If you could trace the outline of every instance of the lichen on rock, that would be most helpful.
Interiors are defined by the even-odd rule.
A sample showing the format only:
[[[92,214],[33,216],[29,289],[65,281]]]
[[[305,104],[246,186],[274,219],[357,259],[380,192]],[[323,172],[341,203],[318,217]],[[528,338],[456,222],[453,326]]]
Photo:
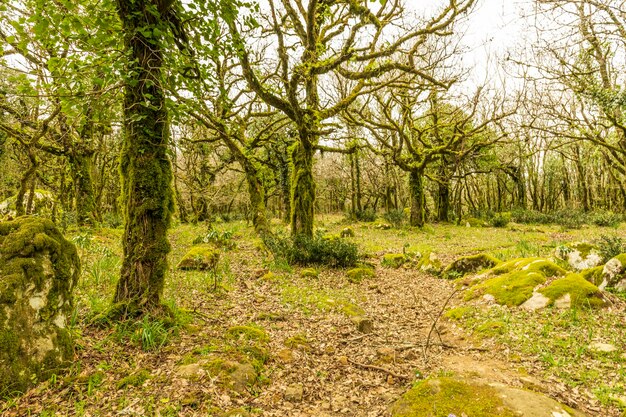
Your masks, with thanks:
[[[72,292],[78,280],[80,272],[80,263],[75,246],[66,240],[51,221],[40,218],[25,216],[9,222],[0,223],[0,396],[25,391],[34,383],[48,378],[54,373],[60,373],[71,364],[74,355],[73,344],[67,321],[73,310]]]

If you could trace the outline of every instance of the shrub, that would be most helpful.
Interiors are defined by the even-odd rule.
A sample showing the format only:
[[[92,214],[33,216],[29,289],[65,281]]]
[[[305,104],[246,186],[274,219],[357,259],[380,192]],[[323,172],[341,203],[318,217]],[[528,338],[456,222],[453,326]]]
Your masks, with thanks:
[[[373,210],[367,209],[365,210],[361,210],[356,212],[356,219],[360,221],[367,222],[372,222],[376,220],[377,216],[376,212]]]
[[[492,226],[498,228],[502,228],[507,226],[510,220],[510,214],[506,213],[496,213],[498,214],[494,215],[490,222]]]
[[[598,226],[607,227],[618,227],[622,220],[622,216],[618,214],[608,211],[598,211],[590,214],[589,217],[589,221],[594,224]]]
[[[599,255],[601,256],[604,262],[608,262],[608,261],[616,256],[626,252],[626,242],[621,238],[617,236],[610,236],[602,235],[597,243]]]
[[[283,238],[278,236],[272,236],[268,235],[264,237],[264,242],[276,258],[282,258],[290,264],[306,265],[320,264],[338,267],[347,267],[356,265],[358,257],[357,245],[340,238],[326,239],[322,233],[317,233],[312,237],[301,235],[294,237]]]
[[[406,215],[404,211],[402,210],[391,210],[386,213],[383,216],[386,221],[390,223],[395,227],[393,228],[398,228],[402,226],[402,225],[406,220]]]

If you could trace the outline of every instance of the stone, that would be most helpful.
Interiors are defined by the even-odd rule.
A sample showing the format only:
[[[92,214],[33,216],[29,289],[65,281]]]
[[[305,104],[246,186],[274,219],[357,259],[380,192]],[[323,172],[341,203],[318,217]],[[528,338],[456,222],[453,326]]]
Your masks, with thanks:
[[[359,332],[364,333],[369,333],[373,332],[373,322],[369,319],[365,317],[360,316],[356,316],[351,319],[352,322],[356,325]]]
[[[597,287],[601,290],[604,290],[608,286],[616,289],[620,291],[626,291],[626,254],[620,254],[607,262],[604,267],[602,273],[602,283]]]
[[[554,302],[554,306],[559,309],[569,309],[571,306],[571,298],[570,293],[567,293],[559,298]]]
[[[555,257],[562,260],[567,261],[570,266],[577,271],[581,271],[587,269],[594,268],[602,263],[602,257],[598,254],[597,249],[594,245],[584,242],[576,242],[558,246],[555,250]]]
[[[287,387],[285,391],[284,396],[285,400],[291,402],[301,402],[303,398],[303,385],[299,383],[297,384],[293,384]]]
[[[178,377],[189,379],[194,378],[200,376],[203,372],[201,365],[197,363],[193,363],[191,364],[183,365],[176,367],[176,373]]]
[[[437,416],[487,416],[510,417],[524,416],[543,417],[585,417],[583,414],[540,393],[511,387],[498,383],[487,383],[481,380],[464,379],[447,377],[427,379],[416,384],[397,401],[393,404],[390,410],[391,417],[427,417],[432,416],[432,405],[437,404]]]
[[[251,364],[247,363],[239,363],[235,365],[234,370],[230,374],[230,386],[235,392],[242,393],[246,392],[249,386],[253,385],[256,381],[257,377],[257,372]]]
[[[346,274],[349,282],[356,283],[360,283],[364,279],[368,277],[373,277],[375,274],[373,269],[369,267],[357,267],[347,271]]]
[[[400,267],[409,260],[406,255],[401,253],[389,253],[384,255],[381,261],[381,265],[385,267],[394,268],[396,269]]]
[[[481,253],[476,255],[460,257],[443,270],[442,276],[449,279],[453,279],[458,278],[470,273],[475,273],[483,270],[492,268],[501,263],[501,261],[488,254]]]
[[[67,326],[68,318],[72,315],[74,303],[72,294],[80,276],[80,262],[75,246],[66,240],[51,221],[35,217],[24,216],[12,221],[0,223],[0,396],[3,397],[10,393],[23,392],[37,382],[47,379],[53,374],[60,374],[71,365],[74,359],[74,346],[71,333]]]
[[[277,358],[283,363],[291,363],[295,360],[293,352],[291,349],[281,349],[276,355]]]
[[[607,343],[596,341],[589,344],[589,349],[596,352],[605,353],[609,353],[616,352],[618,349],[615,345]]]
[[[549,298],[538,292],[535,292],[531,298],[530,298],[521,305],[521,308],[531,311],[542,309],[548,306],[550,302]]]
[[[355,235],[353,228],[347,227],[343,229],[342,230],[340,234],[341,238],[346,237],[354,237]]]
[[[210,244],[202,244],[194,246],[186,253],[177,266],[180,270],[198,270],[202,271],[214,269],[218,263],[220,255],[219,250]]]

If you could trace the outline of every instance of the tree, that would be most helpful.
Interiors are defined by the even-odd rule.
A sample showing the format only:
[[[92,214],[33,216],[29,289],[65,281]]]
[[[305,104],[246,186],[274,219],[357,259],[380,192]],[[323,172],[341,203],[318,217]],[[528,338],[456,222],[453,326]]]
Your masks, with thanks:
[[[421,53],[421,47],[429,37],[445,36],[447,30],[458,17],[470,9],[475,0],[450,0],[441,12],[418,28],[404,24],[402,20],[403,10],[398,0],[383,2],[375,8],[355,1],[341,1],[333,2],[313,0],[281,0],[279,5],[275,0],[270,0],[263,28],[265,33],[256,32],[274,47],[276,60],[269,67],[274,69],[269,73],[255,66],[250,59],[253,42],[261,42],[253,30],[242,35],[241,20],[237,21],[231,12],[226,18],[248,86],[265,102],[286,115],[295,125],[298,139],[291,149],[292,178],[291,183],[291,226],[293,235],[302,234],[309,236],[313,234],[315,187],[313,176],[313,157],[321,138],[330,131],[325,122],[335,118],[359,96],[381,89],[380,77],[392,71],[410,73],[436,82],[425,70],[417,65],[415,57]],[[351,86],[347,94],[339,96],[320,87],[331,76],[337,76],[349,81]],[[244,19],[250,23],[250,16]],[[296,53],[301,55],[294,59]]]
[[[123,240],[124,259],[114,298],[116,305],[112,313],[121,316],[133,315],[162,310],[161,299],[167,267],[167,255],[170,249],[167,233],[174,208],[174,196],[171,188],[172,170],[168,154],[169,128],[169,117],[163,85],[163,59],[164,41],[171,38],[163,35],[171,32],[182,37],[180,22],[176,14],[179,3],[150,0],[117,0],[117,12],[122,24],[125,50],[127,54],[124,102],[124,136],[120,167],[125,220]]]

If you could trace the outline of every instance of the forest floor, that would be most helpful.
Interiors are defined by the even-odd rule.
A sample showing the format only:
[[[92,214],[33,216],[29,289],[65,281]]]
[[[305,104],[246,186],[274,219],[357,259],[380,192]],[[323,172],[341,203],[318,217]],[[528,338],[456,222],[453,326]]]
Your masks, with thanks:
[[[510,225],[503,229],[441,225],[428,226],[423,229],[380,230],[367,223],[353,224],[354,241],[376,267],[376,275],[357,284],[347,281],[345,270],[320,267],[318,278],[301,276],[301,268],[274,261],[261,249],[250,228],[241,222],[219,223],[217,229],[232,231],[235,248],[223,251],[217,273],[181,271],[175,267],[197,236],[207,231],[203,226],[179,225],[172,230],[171,270],[165,292],[166,301],[176,313],[176,325],[168,328],[158,321],[147,320],[101,328],[90,325],[90,319],[110,303],[121,261],[120,228],[67,232],[79,248],[84,269],[77,293],[77,310],[72,322],[78,339],[76,363],[68,376],[54,377],[23,395],[0,403],[1,416],[289,416],[388,416],[390,405],[418,380],[431,376],[471,373],[510,385],[538,390],[591,416],[620,416],[626,404],[624,389],[626,385],[626,320],[624,303],[618,299],[611,307],[596,311],[546,309],[532,314],[515,308],[473,306],[458,316],[444,314],[465,302],[455,283],[411,268],[390,269],[379,266],[384,253],[435,252],[445,265],[459,256],[486,251],[504,260],[529,256],[550,256],[557,244],[625,234],[624,224],[618,229],[591,227],[565,231],[557,226]],[[318,225],[336,234],[348,225],[338,216],[321,217]],[[618,352],[602,353],[588,348],[594,340],[617,345]],[[355,318],[364,316],[372,320],[372,330],[364,333],[357,328]]]

